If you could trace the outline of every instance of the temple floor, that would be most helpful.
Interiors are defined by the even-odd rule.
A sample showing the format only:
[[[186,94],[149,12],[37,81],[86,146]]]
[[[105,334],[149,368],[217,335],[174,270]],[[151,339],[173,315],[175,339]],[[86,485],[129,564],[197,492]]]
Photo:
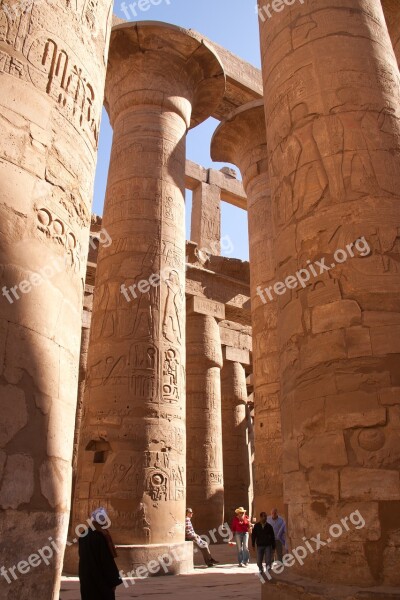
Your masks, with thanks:
[[[210,548],[215,559],[220,561],[220,564],[213,568],[208,568],[202,563],[201,556],[195,555],[195,569],[191,574],[172,577],[154,577],[145,579],[125,580],[129,587],[119,586],[115,598],[146,598],[146,600],[159,600],[165,597],[170,597],[176,600],[187,600],[190,593],[190,600],[201,599],[213,600],[229,598],[252,600],[260,600],[261,594],[261,583],[257,576],[258,570],[252,555],[251,564],[246,568],[239,568],[237,562],[236,548],[231,546],[217,545]],[[60,600],[80,600],[79,585],[77,578],[62,577]]]

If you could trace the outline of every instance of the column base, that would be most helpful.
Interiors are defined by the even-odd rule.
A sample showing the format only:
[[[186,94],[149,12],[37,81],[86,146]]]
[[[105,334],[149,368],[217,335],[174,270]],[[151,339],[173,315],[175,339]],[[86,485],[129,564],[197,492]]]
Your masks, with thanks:
[[[386,586],[368,587],[335,585],[328,583],[316,582],[291,574],[284,577],[275,577],[270,581],[266,578],[262,586],[261,600],[400,600],[400,592],[398,588]]]
[[[126,577],[138,577],[145,578],[151,576],[160,576],[186,574],[193,570],[193,542],[180,542],[182,543],[139,545],[116,545],[118,556],[116,560],[119,569],[124,571]]]
[[[160,576],[186,574],[193,570],[193,542],[183,542],[171,544],[133,545],[116,545],[118,555],[116,562],[119,570],[124,571],[125,577],[137,577]],[[77,543],[72,546],[66,547],[64,559],[63,572],[64,575],[77,576],[79,561]],[[127,575],[133,571],[133,575]]]

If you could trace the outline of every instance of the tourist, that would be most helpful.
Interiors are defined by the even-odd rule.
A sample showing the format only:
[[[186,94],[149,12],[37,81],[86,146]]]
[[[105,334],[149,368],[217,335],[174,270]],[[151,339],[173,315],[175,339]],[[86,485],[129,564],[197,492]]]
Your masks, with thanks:
[[[81,600],[115,600],[115,588],[122,583],[117,566],[114,559],[117,555],[112,539],[108,531],[104,527],[105,525],[109,526],[110,522],[107,514],[104,508],[100,507],[93,512],[91,516],[93,529],[89,528],[87,533],[79,538],[79,573],[81,596]]]
[[[268,523],[272,526],[274,530],[276,546],[275,551],[275,560],[282,562],[283,553],[283,549],[286,548],[286,524],[284,519],[278,515],[278,509],[274,508],[271,512],[271,516],[267,518]]]
[[[251,529],[251,525],[249,519],[246,515],[246,510],[242,507],[240,507],[235,510],[235,516],[233,519],[231,527],[232,532],[235,538],[238,552],[238,559],[239,567],[247,567],[250,557],[248,547],[249,533]]]
[[[254,549],[257,544],[257,564],[260,573],[263,573],[263,562],[265,558],[267,573],[270,566],[271,568],[273,553],[276,546],[274,530],[272,526],[267,521],[267,512],[260,512],[260,521],[254,525],[252,533],[252,548]]]
[[[192,541],[199,548],[202,553],[205,563],[208,567],[212,567],[220,562],[212,558],[207,542],[195,533],[191,520],[193,515],[193,510],[190,508],[186,508],[185,533],[185,541]]]

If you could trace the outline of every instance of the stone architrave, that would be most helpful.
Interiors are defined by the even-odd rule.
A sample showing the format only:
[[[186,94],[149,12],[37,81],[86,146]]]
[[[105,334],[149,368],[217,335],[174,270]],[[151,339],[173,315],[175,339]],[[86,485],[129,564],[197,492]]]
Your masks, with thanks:
[[[2,293],[0,297],[0,526],[1,534],[0,565],[13,567],[53,540],[58,548],[50,564],[32,567],[25,562],[8,583],[4,576],[0,580],[1,599],[59,598],[59,578],[70,510],[71,470],[78,378],[82,303],[94,177],[112,11],[112,0],[70,2],[50,0],[25,2],[2,0],[0,6],[0,263]]]
[[[115,542],[120,545],[121,565],[139,564],[171,545],[184,545],[186,458],[185,397],[185,221],[184,208],[186,132],[209,116],[221,100],[225,85],[224,73],[218,58],[197,33],[154,21],[114,26],[112,33],[106,87],[106,105],[114,133],[105,205],[102,224],[114,242],[110,247],[101,246],[99,250],[88,362],[88,379],[79,453],[74,522],[78,523],[93,506],[104,505],[110,514]]]
[[[225,521],[230,524],[236,508],[240,506],[245,507],[249,515],[252,508],[250,495],[251,477],[251,465],[249,455],[249,436],[247,412],[247,397],[246,376],[244,367],[240,362],[228,360],[225,346],[224,351],[224,361],[221,373],[222,419],[222,437],[223,459],[224,489]]]
[[[221,252],[221,189],[217,186],[201,182],[193,191],[191,222],[191,241],[195,242],[198,246],[198,250],[206,254],[219,256]]]
[[[275,274],[272,210],[267,163],[267,154],[264,111],[263,100],[252,102],[238,109],[216,129],[211,146],[211,153],[213,160],[234,163],[240,168],[247,197],[249,238],[252,322],[253,342],[253,367],[255,406],[254,432],[255,440],[254,480],[255,494],[254,503],[256,516],[263,510],[271,510],[274,506],[283,512],[282,445],[278,348],[277,333],[277,297],[271,287],[276,283]]]
[[[273,211],[276,277],[286,288],[279,287],[278,336],[280,363],[283,451],[285,457],[284,498],[289,507],[288,531],[293,549],[318,532],[328,543],[293,570],[324,582],[347,583],[368,586],[381,582],[393,585],[400,584],[398,520],[400,509],[399,379],[400,354],[400,80],[380,2],[368,0],[318,0],[284,7],[260,24],[268,156]],[[367,526],[348,529],[330,528],[357,510],[363,515]]]
[[[194,511],[196,530],[201,533],[206,533],[211,528],[220,526],[224,520],[224,496],[221,397],[221,382],[222,352],[218,322],[214,315],[217,310],[211,307],[209,314],[198,313],[191,309],[189,302],[187,317],[187,485],[187,503]]]
[[[381,0],[383,10],[386,22],[398,65],[400,66],[400,4],[398,0]]]

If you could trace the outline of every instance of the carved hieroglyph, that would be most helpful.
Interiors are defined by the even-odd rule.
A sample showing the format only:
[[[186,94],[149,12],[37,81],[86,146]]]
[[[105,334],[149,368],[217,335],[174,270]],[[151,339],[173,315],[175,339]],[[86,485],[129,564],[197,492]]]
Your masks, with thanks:
[[[271,201],[267,163],[267,152],[263,101],[255,101],[237,110],[217,128],[212,140],[211,151],[213,160],[230,162],[238,165],[242,173],[243,181],[248,199],[248,212],[253,348],[255,411],[255,419],[254,423],[256,448],[254,469],[255,501],[255,514],[258,515],[261,510],[271,510],[275,505],[283,512],[282,461],[282,446],[279,390],[280,392],[277,329],[277,305],[276,298],[269,299],[263,290],[275,283],[274,245]]]
[[[244,367],[240,362],[228,360],[225,353],[223,367],[221,373],[222,419],[222,442],[223,456],[224,490],[225,522],[231,523],[236,507],[243,506],[250,513],[252,508],[250,494],[251,475],[250,470],[249,437],[247,410],[246,406],[247,398],[246,376]]]
[[[205,534],[211,526],[216,527],[223,523],[224,513],[224,494],[222,446],[221,383],[222,351],[218,324],[214,316],[201,314],[188,310],[187,321],[187,503],[194,511],[196,530]]]
[[[400,66],[400,3],[396,0],[381,0],[383,10],[386,22],[393,47],[398,65]]]
[[[184,542],[186,459],[185,401],[185,232],[184,222],[185,144],[187,130],[204,120],[220,102],[225,84],[222,68],[216,56],[201,40],[199,34],[161,23],[141,22],[116,26],[112,32],[106,88],[106,104],[114,132],[103,224],[113,241],[112,245],[99,250],[88,364],[88,379],[79,453],[74,522],[78,523],[91,507],[100,503],[108,509],[113,525],[114,540],[120,544],[155,544]],[[121,284],[126,286],[128,298],[121,293]]]
[[[0,432],[0,523],[1,535],[0,564],[6,567],[27,559],[34,551],[54,540],[60,549],[49,566],[32,568],[10,585],[1,577],[0,596],[5,599],[58,598],[58,576],[69,516],[71,472],[81,330],[81,312],[93,184],[111,17],[111,0],[54,0],[22,2],[1,0],[0,5],[0,264],[2,294],[0,298],[0,395],[1,401]]]
[[[289,531],[292,548],[318,532],[326,541],[329,527],[358,509],[366,521],[366,527],[344,533],[305,561],[300,573],[321,579],[344,583],[372,584],[381,581],[400,584],[398,517],[400,510],[400,405],[400,203],[400,81],[380,3],[374,0],[322,0],[296,3],[260,23],[269,167],[275,236],[276,281],[282,281],[316,260],[321,262],[305,287],[288,288],[278,301],[278,336],[282,398],[282,427],[285,458],[284,497],[289,506]],[[367,242],[350,247],[363,236]]]

